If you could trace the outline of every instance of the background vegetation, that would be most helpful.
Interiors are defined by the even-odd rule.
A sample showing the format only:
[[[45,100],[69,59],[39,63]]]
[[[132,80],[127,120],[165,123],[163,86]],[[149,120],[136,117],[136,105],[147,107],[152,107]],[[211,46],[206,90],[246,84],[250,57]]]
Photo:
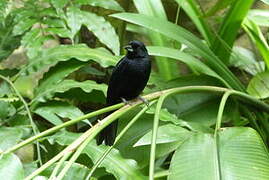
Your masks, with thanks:
[[[268,103],[269,91],[269,52],[268,39],[269,0],[237,0],[105,0],[0,0],[0,166],[0,176],[8,180],[33,179],[157,179],[200,179],[252,179],[265,180],[269,179],[269,156],[268,152],[269,136],[269,107]],[[107,84],[112,68],[124,54],[122,47],[135,38],[145,42],[154,64],[150,79],[144,93],[150,102],[150,106],[146,106],[135,100],[132,106],[120,104],[105,108],[105,100]],[[119,135],[114,146],[96,145],[95,137],[105,126],[119,118]],[[104,119],[102,113],[120,109]]]

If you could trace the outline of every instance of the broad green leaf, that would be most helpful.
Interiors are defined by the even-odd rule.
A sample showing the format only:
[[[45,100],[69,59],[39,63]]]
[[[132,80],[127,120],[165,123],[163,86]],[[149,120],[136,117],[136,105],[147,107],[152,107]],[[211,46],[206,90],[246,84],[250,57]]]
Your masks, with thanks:
[[[72,105],[65,102],[55,101],[51,101],[53,102],[48,102],[37,107],[34,111],[37,114],[41,116],[53,124],[56,125],[62,124],[62,122],[60,118],[59,117],[63,118],[74,119],[84,115],[84,113],[77,107]]]
[[[43,48],[42,46],[45,41],[51,39],[49,36],[46,36],[42,35],[42,29],[38,28],[34,28],[36,29],[32,29],[26,33],[25,34],[22,38],[21,43],[26,49],[27,50],[27,54],[28,58],[32,58],[37,57],[40,52]]]
[[[172,122],[172,123],[177,125],[179,124],[181,120],[179,119],[178,118],[175,114],[170,113],[166,108],[162,108],[160,111],[160,120],[163,121],[168,122]],[[155,114],[156,108],[156,104],[155,106],[151,106],[149,110],[146,111],[146,113],[151,114]]]
[[[22,164],[17,156],[13,154],[5,154],[0,156],[0,177],[4,178],[8,180],[23,180],[24,176],[24,173]]]
[[[130,159],[135,159],[141,168],[146,167],[148,167],[148,164],[150,156],[150,145],[144,146],[133,147],[135,143],[147,133],[151,131],[152,127],[153,115],[151,114],[143,114],[139,119],[126,133],[120,140],[117,144],[116,148],[119,149],[123,157]],[[167,155],[175,150],[182,142],[183,141],[173,141],[173,142],[161,144],[157,144],[156,153],[156,158],[159,158]],[[137,113],[139,109],[135,110],[137,111],[133,111],[127,114],[120,118],[119,125],[119,132],[125,127],[132,117]],[[162,120],[160,123],[161,126],[165,124]]]
[[[251,95],[255,97],[260,99],[264,99],[269,97],[269,71],[264,72],[260,73],[259,73],[254,76],[251,80],[248,85],[247,92]]]
[[[244,21],[242,26],[256,46],[264,60],[268,70],[269,68],[269,46],[259,27],[252,21],[246,18]]]
[[[57,9],[57,8],[60,9],[64,8],[69,1],[70,0],[51,0],[52,5]]]
[[[4,59],[8,57],[15,49],[19,47],[21,38],[20,36],[14,36],[12,33],[12,31],[14,27],[14,23],[12,20],[13,17],[8,17],[3,21],[1,21],[0,26],[1,31],[0,32],[0,62]]]
[[[84,20],[83,23],[90,31],[92,31],[99,40],[114,52],[115,55],[119,55],[120,48],[119,39],[118,35],[117,35],[113,26],[101,16],[98,16],[95,14],[87,12],[88,13],[84,12],[83,15],[85,19],[82,20]]]
[[[248,14],[247,18],[256,23],[256,24],[260,26],[264,26],[269,27],[269,10],[255,9],[251,9],[248,13]]]
[[[45,90],[36,95],[36,97],[31,101],[37,101],[44,102],[47,100],[45,99],[50,99],[53,97],[55,93],[63,93],[73,88],[79,88],[88,93],[92,92],[93,90],[97,90],[101,91],[105,94],[106,93],[107,85],[103,84],[98,84],[94,81],[88,80],[82,82],[78,82],[73,80],[63,80],[61,83],[57,84],[54,86],[49,87]]]
[[[73,6],[72,6],[68,8],[66,14],[66,20],[67,24],[71,31],[71,39],[75,40],[74,39],[74,38],[76,34],[80,29],[82,24],[83,18],[81,14],[82,11],[79,11],[81,10]]]
[[[222,23],[217,36],[216,35],[215,41],[212,47],[215,54],[220,58],[223,63],[228,64],[228,62],[234,42],[236,38],[238,32],[241,26],[241,24],[248,12],[252,5],[254,1],[255,0],[236,0],[231,6]]]
[[[180,42],[186,45],[194,51],[200,56],[204,58],[205,62],[210,68],[214,69],[216,73],[226,81],[225,85],[228,87],[243,91],[245,90],[240,82],[232,73],[212,51],[198,38],[183,28],[169,22],[162,20],[158,18],[151,17],[140,14],[126,13],[115,14],[111,15],[111,16],[142,26],[160,33],[170,38]]]
[[[165,124],[167,125],[160,126],[158,127],[158,131],[156,144],[170,143],[175,141],[179,141],[183,142],[186,139],[191,135],[190,131],[187,130],[181,127],[171,124]],[[150,131],[136,142],[134,145],[134,147],[140,146],[149,145],[151,144],[152,132],[153,131]]]
[[[75,2],[81,5],[88,5],[100,7],[107,9],[118,11],[124,11],[124,10],[117,1],[113,0],[78,0]]]
[[[176,115],[169,112],[166,108],[162,108],[160,112],[160,121],[166,122],[170,122],[174,124],[188,129],[192,131],[211,132],[212,132],[212,130],[208,128],[210,127],[204,122],[205,117],[207,117],[208,113],[210,118],[213,115],[211,114],[215,115],[215,112],[211,113],[211,111],[207,110],[207,114],[206,115],[202,115],[203,118],[201,118],[196,121],[196,117],[194,116],[195,118],[189,118],[188,115],[198,114],[201,113],[201,115],[204,111],[204,110],[196,112],[186,113],[184,113],[183,118],[186,120],[179,119]],[[151,108],[145,113],[151,114],[155,114],[156,109],[155,106],[151,106]],[[214,120],[213,123],[214,125],[215,120],[215,116],[213,116]],[[212,124],[210,119],[210,121],[209,120],[211,126]],[[214,111],[217,109],[212,108]],[[170,102],[169,102],[167,103],[172,103]],[[206,108],[208,108],[207,106]],[[208,107],[210,108],[212,107]],[[187,113],[187,117],[186,115]],[[208,122],[207,120],[206,122]]]
[[[14,85],[18,91],[19,91],[22,96],[27,97],[31,99],[34,97],[34,88],[37,84],[37,79],[33,78],[35,77],[29,76],[22,76],[16,80],[14,84]]]
[[[6,118],[7,118],[14,115],[16,112],[16,110],[14,106],[8,102],[7,102],[0,100],[0,124],[2,123],[1,121],[4,121],[5,123]]]
[[[176,1],[179,5],[191,19],[195,25],[209,45],[212,45],[213,43],[214,34],[212,32],[210,28],[206,22],[202,12],[200,8],[198,2],[197,4],[196,0],[176,0]]]
[[[104,44],[113,51],[115,55],[119,55],[119,47],[120,49],[119,39],[117,35],[113,26],[101,16],[97,16],[96,14],[84,11],[81,11],[80,9],[73,7],[72,7],[67,10],[67,19],[68,25],[71,29],[73,38],[75,35],[79,30],[82,24],[86,26],[89,30],[93,32],[96,37]]]
[[[18,127],[4,127],[4,126],[0,128],[0,150],[4,151],[5,150],[15,145],[21,140],[23,133],[22,129]]]
[[[0,85],[0,97],[8,96],[12,94],[11,88],[10,87],[8,83],[6,82],[1,82]]]
[[[114,148],[106,157],[100,166],[106,168],[106,171],[111,173],[118,179],[147,179],[140,171],[138,166],[136,162],[134,160],[128,159],[123,158],[118,150]],[[95,141],[91,141],[84,150],[83,153],[84,153],[90,157],[95,164],[96,162],[105,151],[105,150],[109,148],[108,146],[102,145],[97,146]],[[52,136],[50,138],[51,141],[54,141],[61,145],[68,145],[78,138],[81,134],[68,132],[67,131],[63,131]]]
[[[187,140],[180,146],[178,148],[172,158],[169,170],[168,180],[178,179],[187,180],[191,180],[195,179],[204,180],[212,179],[216,180],[220,179],[224,180],[237,179],[252,179],[267,180],[269,177],[269,154],[261,138],[256,131],[250,128],[242,127],[237,127],[235,128],[224,128],[219,131],[217,140],[212,134],[204,134],[198,133]]]
[[[86,166],[78,163],[73,163],[71,167],[65,175],[63,179],[64,180],[69,180],[82,179],[86,179],[87,175],[90,173],[90,169]],[[55,167],[55,165],[45,169],[40,175],[44,177],[50,177],[50,176],[53,171]],[[66,162],[64,162],[63,165],[64,166],[68,163]],[[35,179],[33,180],[37,180],[39,179]],[[58,164],[57,162],[56,165]],[[41,178],[40,180],[42,180]]]
[[[99,63],[101,66],[106,67],[110,66],[115,65],[118,59],[118,58],[107,51],[105,49],[101,48],[92,49],[83,44],[79,44],[77,45],[64,45],[53,48],[43,50],[39,57],[33,58],[35,59],[30,59],[30,63],[20,70],[20,72],[16,75],[19,76],[31,76],[35,78],[35,80],[39,80],[44,73],[50,68],[55,65],[59,62],[63,61],[67,61],[71,59],[71,58],[75,58],[78,60],[85,62],[92,60]]]
[[[19,23],[15,25],[13,29],[13,35],[20,35],[22,34],[29,29],[36,23],[37,23],[37,20],[29,17],[29,18],[23,20],[18,22]]]
[[[229,61],[229,66],[234,66],[246,71],[247,72],[252,75],[256,75],[257,73],[264,72],[265,70],[265,66],[264,62],[259,60],[259,57],[255,57],[257,56],[251,51],[245,48],[239,46],[235,46],[233,49],[233,52]]]
[[[59,62],[55,67],[51,68],[49,72],[45,73],[43,78],[40,81],[38,87],[35,88],[35,94],[37,94],[41,92],[46,90],[46,89],[55,85],[59,83],[66,77],[71,73],[75,71],[87,63],[75,60],[68,60],[70,61],[63,62]]]
[[[197,72],[211,76],[216,78],[225,83],[225,80],[224,80],[216,73],[212,70],[206,65],[202,62],[194,57],[188,54],[178,50],[170,48],[162,47],[149,46],[148,48],[147,46],[150,55],[156,56],[167,57],[175,59],[187,64],[190,68],[196,72]]]
[[[166,81],[153,71],[152,70],[151,75],[146,87],[143,92],[146,94],[148,94],[154,92],[171,88],[173,88],[185,86],[202,85],[215,86],[221,86],[221,82],[217,79],[209,76],[203,75],[199,75],[191,74],[193,75],[184,76],[174,79],[175,80]]]
[[[162,3],[161,0],[146,0],[148,1],[140,0],[133,0],[135,6],[139,13],[142,14],[162,19],[163,20],[167,20],[167,17]],[[158,68],[158,70],[160,74],[165,80],[169,80],[174,79],[174,78],[179,76],[179,70],[178,66],[175,62],[171,61],[168,61],[168,58],[162,57],[158,57],[157,56],[156,61]],[[169,44],[169,39],[166,37],[157,32],[152,31],[148,29],[147,28],[147,33],[151,41],[154,46],[171,46],[171,44]]]

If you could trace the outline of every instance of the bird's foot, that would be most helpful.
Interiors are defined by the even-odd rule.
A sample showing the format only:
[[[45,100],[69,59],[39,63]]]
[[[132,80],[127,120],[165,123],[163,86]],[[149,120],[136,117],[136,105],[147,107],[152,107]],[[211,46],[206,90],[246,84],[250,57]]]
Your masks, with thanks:
[[[142,102],[148,106],[149,106],[149,101],[141,96],[138,96],[138,99],[142,101]]]
[[[126,100],[125,98],[121,98],[122,102],[126,105],[132,105],[132,103],[131,102]]]

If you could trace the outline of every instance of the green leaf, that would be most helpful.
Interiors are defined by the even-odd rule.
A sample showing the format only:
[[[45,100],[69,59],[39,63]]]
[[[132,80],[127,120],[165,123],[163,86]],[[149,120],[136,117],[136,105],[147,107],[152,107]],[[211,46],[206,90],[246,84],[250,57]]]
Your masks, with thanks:
[[[64,180],[69,180],[82,179],[86,179],[87,175],[90,173],[90,169],[88,167],[78,163],[73,163],[71,167],[65,175],[63,179]],[[58,163],[55,164],[55,165],[45,169],[40,175],[44,177],[44,176],[47,177],[46,180],[50,176],[53,171],[55,167]],[[66,162],[64,162],[63,165],[64,166],[68,163]],[[37,180],[39,179],[35,179],[33,180]],[[41,177],[40,179],[42,179]]]
[[[73,41],[76,34],[80,29],[82,24],[83,18],[82,11],[79,11],[81,10],[73,6],[72,6],[68,8],[67,9],[66,16],[66,20],[67,24],[71,31],[71,37],[70,37]]]
[[[64,8],[69,1],[70,0],[51,0],[52,5],[57,9],[57,8],[60,9]]]
[[[106,171],[111,173],[118,179],[138,179],[136,180],[144,179],[148,179],[140,172],[139,168],[134,160],[128,159],[123,158],[117,149],[112,149],[112,150],[106,157],[100,166],[106,168]],[[97,146],[95,141],[91,141],[84,150],[84,153],[90,157],[95,164],[96,162],[105,151],[105,150],[109,148],[108,146],[102,145]],[[49,138],[51,139],[49,140],[53,140],[57,142],[58,144],[63,145],[68,145],[81,135],[82,134],[67,132],[68,131],[64,131],[59,133]]]
[[[167,20],[167,17],[162,3],[161,0],[146,0],[148,1],[140,0],[133,0],[134,3],[136,8],[140,14],[142,14],[162,19],[163,20]],[[179,76],[179,68],[178,68],[176,63],[172,61],[168,61],[168,58],[161,57],[157,57],[156,59],[157,67],[158,65],[158,70],[160,74],[165,80],[169,80],[174,79],[174,78]],[[148,29],[147,33],[153,45],[158,46],[171,46],[171,44],[169,44],[169,39],[166,37],[157,32],[152,31]]]
[[[13,35],[20,35],[22,34],[33,26],[37,21],[36,19],[30,18],[25,18],[24,20],[17,22],[19,23],[15,25],[13,29]]]
[[[180,7],[184,9],[185,13],[188,14],[188,15],[196,26],[197,28],[200,32],[209,45],[212,45],[213,43],[214,34],[212,32],[210,28],[206,22],[204,21],[205,19],[203,16],[203,14],[196,0],[176,0]]]
[[[187,140],[180,146],[178,148],[172,158],[169,170],[168,180],[178,179],[187,180],[200,179],[198,180],[219,179],[227,180],[234,179],[254,179],[265,180],[269,178],[269,157],[268,152],[261,138],[256,131],[250,128],[242,127],[237,127],[235,128],[223,128],[218,133],[218,139],[214,139],[214,136],[210,134],[204,134],[198,133]]]
[[[234,66],[246,71],[247,72],[252,75],[255,75],[260,72],[264,72],[265,70],[265,65],[263,61],[257,60],[257,58],[255,54],[251,51],[245,48],[237,46],[236,45],[233,49],[233,52],[231,58],[230,57],[229,64],[230,66]]]
[[[7,102],[3,101],[0,101],[0,124],[1,122],[1,121],[5,121],[6,119],[7,118],[14,115],[16,111],[15,107],[11,104]]]
[[[93,90],[97,90],[101,91],[105,94],[106,93],[107,85],[103,84],[98,84],[94,81],[88,80],[82,82],[78,82],[73,80],[63,80],[61,83],[57,84],[54,86],[49,87],[44,91],[43,91],[38,94],[36,94],[36,97],[31,101],[36,101],[45,102],[47,98],[48,99],[51,99],[54,95],[56,93],[62,93],[67,91],[73,88],[79,88],[88,93],[92,92]]]
[[[97,16],[96,14],[88,12],[81,11],[80,9],[73,7],[72,8],[68,8],[67,13],[67,19],[68,25],[71,29],[73,38],[80,28],[82,24],[86,26],[89,30],[93,32],[96,37],[104,44],[114,52],[114,54],[119,55],[119,47],[120,49],[119,39],[112,25],[101,16]]]
[[[156,144],[170,143],[175,141],[179,141],[183,142],[186,139],[191,135],[190,131],[187,130],[181,127],[171,124],[165,124],[167,125],[160,126],[158,127],[158,131]],[[152,132],[153,131],[150,131],[137,141],[134,145],[134,147],[139,146],[149,145],[151,144]]]
[[[188,54],[178,50],[170,48],[162,47],[151,46],[147,47],[148,50],[150,55],[156,56],[167,57],[175,59],[187,64],[190,68],[196,72],[197,72],[211,76],[216,78],[225,83],[225,80],[224,80],[216,73],[206,65],[202,62],[194,57]]]
[[[246,18],[243,23],[243,25],[242,25],[244,29],[247,33],[248,35],[255,44],[260,53],[264,60],[268,70],[269,68],[269,46],[259,27],[252,21]]]
[[[264,99],[269,97],[269,71],[264,72],[260,73],[259,73],[251,79],[251,80],[248,85],[247,92],[251,95],[255,97],[260,99]]]
[[[44,30],[40,28],[35,28],[25,33],[26,34],[22,37],[21,44],[21,45],[25,47],[27,51],[27,57],[31,59],[39,56],[40,52],[44,47],[42,46],[46,40],[47,41],[53,39],[52,36],[44,35]]]
[[[5,150],[15,145],[21,140],[23,133],[22,129],[18,127],[1,127],[0,130],[0,150],[4,151]]]
[[[105,49],[101,48],[92,49],[83,44],[80,44],[76,45],[64,45],[53,48],[43,50],[39,57],[33,58],[35,59],[30,59],[30,63],[23,68],[21,68],[20,72],[16,75],[19,76],[32,76],[37,82],[47,70],[53,66],[55,66],[58,62],[71,60],[69,59],[74,58],[78,60],[85,62],[92,60],[99,63],[101,66],[106,67],[110,66],[115,65],[118,60],[118,58],[107,51]]]
[[[17,156],[13,154],[5,154],[0,156],[0,177],[3,177],[8,180],[23,180],[24,178],[24,173],[22,164]]]
[[[16,80],[14,84],[14,85],[18,91],[19,91],[22,96],[27,97],[31,99],[34,97],[34,88],[37,84],[37,79],[33,79],[35,78],[31,76],[22,76]]]
[[[234,42],[236,38],[238,32],[241,26],[241,24],[247,14],[253,3],[253,0],[236,0],[231,6],[225,18],[224,18],[218,33],[218,36],[216,36],[215,41],[212,47],[215,54],[226,64],[228,64],[228,62]]]
[[[124,11],[124,10],[117,1],[113,0],[77,0],[76,3],[78,3],[80,5],[88,5],[100,7],[107,9],[118,11]]]
[[[19,48],[21,37],[19,36],[14,36],[12,33],[12,31],[14,27],[13,17],[8,16],[4,21],[1,21],[0,26],[1,31],[0,32],[0,62],[4,59],[8,57],[18,46]]]
[[[262,26],[269,27],[269,12],[268,10],[256,9],[251,9],[248,13],[248,14],[247,18],[256,23],[257,25]]]
[[[211,109],[206,111],[208,113],[204,115],[201,116],[204,117],[196,121],[195,117],[194,115],[195,118],[189,118],[188,115],[198,114],[200,113],[201,115],[204,111],[204,109],[201,111],[197,111],[199,112],[192,111],[191,113],[184,113],[184,115],[182,117],[186,120],[179,119],[176,115],[169,112],[166,108],[164,109],[162,108],[160,112],[160,121],[166,122],[170,122],[174,124],[182,127],[187,128],[192,131],[211,132],[213,131],[206,126],[208,126],[204,121],[205,117],[209,117],[206,115],[211,115]],[[156,108],[155,106],[151,106],[151,108],[145,113],[151,114],[155,114]],[[212,117],[214,118],[213,123],[215,122],[215,116]],[[217,109],[213,108],[211,108],[215,111]],[[171,103],[171,101],[170,100],[167,104]],[[183,104],[187,104],[188,103],[182,102]],[[212,122],[211,120],[208,122]],[[215,115],[215,112],[213,112],[214,114]],[[212,125],[212,123],[209,124]]]
[[[161,20],[162,19],[147,16],[139,14],[127,13],[121,13],[112,15],[111,16],[142,26],[155,31],[163,34],[170,38],[180,42],[186,45],[199,55],[205,60],[205,64],[207,64],[210,68],[214,69],[216,73],[226,81],[225,85],[228,87],[243,91],[245,90],[240,82],[232,73],[212,51],[198,38],[183,28],[169,22]]]
[[[84,115],[84,113],[78,108],[72,105],[65,102],[55,101],[51,101],[53,102],[48,102],[37,107],[34,111],[37,114],[44,118],[50,122],[54,125],[58,125],[63,123],[59,117],[63,118],[74,119]]]
[[[45,74],[42,80],[41,79],[37,88],[35,88],[35,94],[39,94],[39,93],[44,91],[48,88],[54,86],[59,83],[66,77],[71,73],[82,67],[82,66],[86,64],[87,63],[75,60],[68,60],[70,61],[63,62],[59,62],[55,67],[51,68],[49,72],[45,73]]]
[[[162,108],[160,111],[160,115],[159,119],[162,121],[167,122],[171,122],[177,125],[182,121],[179,119],[178,118],[175,114],[170,113],[166,108]],[[146,113],[151,114],[153,114],[151,115],[155,114],[156,109],[156,105],[152,106],[151,106],[149,110],[146,111]]]

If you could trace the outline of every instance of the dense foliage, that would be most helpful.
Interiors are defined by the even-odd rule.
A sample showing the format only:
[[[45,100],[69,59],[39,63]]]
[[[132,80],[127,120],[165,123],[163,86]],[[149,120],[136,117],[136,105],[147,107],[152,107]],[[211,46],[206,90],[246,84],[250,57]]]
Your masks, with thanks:
[[[161,179],[175,180],[180,179],[200,180],[217,179],[254,179],[265,180],[269,179],[269,155],[268,151],[269,139],[269,47],[268,43],[269,11],[269,0],[217,0],[208,2],[204,0],[54,0],[0,0],[0,176],[8,180],[33,179],[37,177],[47,179]],[[144,93],[150,102],[148,107],[140,101],[133,101],[131,105],[119,104],[105,108],[107,84],[112,68],[125,52],[122,47],[133,39],[138,39],[145,42],[154,64],[150,79]],[[114,146],[96,145],[95,138],[101,130],[119,118],[119,132]],[[101,114],[119,109],[106,118]]]

